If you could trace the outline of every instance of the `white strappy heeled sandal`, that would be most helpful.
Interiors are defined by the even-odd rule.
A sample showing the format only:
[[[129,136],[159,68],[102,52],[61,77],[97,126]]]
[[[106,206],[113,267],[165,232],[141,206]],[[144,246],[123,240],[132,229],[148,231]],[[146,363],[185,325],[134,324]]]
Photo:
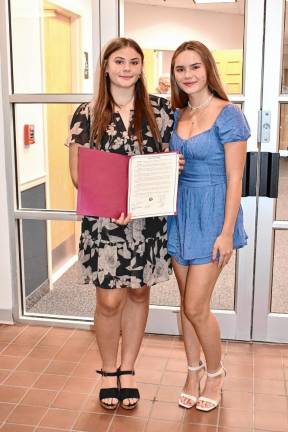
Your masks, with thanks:
[[[179,406],[189,409],[193,407],[197,403],[198,399],[199,398],[194,395],[191,395],[184,392],[182,392],[178,401]],[[197,372],[205,368],[204,362],[200,361],[199,366],[195,367],[187,366],[188,372]],[[186,404],[181,401],[181,398],[185,398],[192,402],[194,404]],[[200,382],[201,378],[200,377],[199,384],[199,393],[200,391]]]
[[[196,409],[202,411],[207,412],[211,411],[216,408],[220,403],[222,395],[222,387],[221,390],[221,394],[220,398],[216,400],[202,396],[199,397],[196,405]],[[217,377],[221,375],[224,377],[226,376],[226,371],[221,362],[221,366],[216,372],[212,373],[207,372],[207,377],[209,378],[213,378]],[[199,402],[206,402],[210,404],[210,406],[206,407],[199,404]]]

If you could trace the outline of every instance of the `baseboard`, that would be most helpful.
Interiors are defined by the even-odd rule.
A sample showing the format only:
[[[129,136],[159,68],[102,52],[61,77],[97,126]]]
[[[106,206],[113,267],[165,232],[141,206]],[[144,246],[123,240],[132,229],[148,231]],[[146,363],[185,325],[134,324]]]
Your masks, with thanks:
[[[12,315],[12,310],[8,309],[0,309],[0,323],[3,324],[14,324],[13,313]]]

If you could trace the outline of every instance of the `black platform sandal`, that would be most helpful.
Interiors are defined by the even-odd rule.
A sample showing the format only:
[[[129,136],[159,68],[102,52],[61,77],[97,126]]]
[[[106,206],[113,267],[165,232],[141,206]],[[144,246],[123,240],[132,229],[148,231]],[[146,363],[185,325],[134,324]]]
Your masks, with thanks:
[[[117,408],[119,404],[120,399],[119,394],[119,389],[118,387],[115,387],[111,388],[101,388],[99,393],[99,397],[100,403],[102,407],[109,410],[113,410]],[[116,376],[117,378],[117,383],[118,381],[118,374],[119,374],[118,370],[114,372],[106,372],[101,369],[102,370],[96,370],[97,373],[104,377],[108,377]],[[108,399],[111,398],[117,399],[117,403],[112,404],[114,403],[108,404],[104,402],[103,403],[103,399]]]
[[[137,405],[140,398],[139,390],[136,388],[122,388],[120,384],[119,395],[120,406],[124,409],[128,409],[126,410],[134,409]],[[119,384],[120,382],[120,376],[123,375],[135,375],[135,370],[123,371],[119,369],[118,368]],[[134,399],[134,398],[138,400],[135,403],[131,404],[123,404],[123,400],[128,399]]]

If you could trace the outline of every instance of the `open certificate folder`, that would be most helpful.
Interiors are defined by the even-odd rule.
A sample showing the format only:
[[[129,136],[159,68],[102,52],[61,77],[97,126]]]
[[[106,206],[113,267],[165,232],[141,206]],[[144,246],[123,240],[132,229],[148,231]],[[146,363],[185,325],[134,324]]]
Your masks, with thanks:
[[[128,156],[81,147],[78,154],[78,184],[77,213],[82,215],[118,218],[122,212],[126,215],[131,212],[132,219],[175,214],[176,210],[179,166],[179,155],[173,152],[169,153],[157,153],[142,155]]]

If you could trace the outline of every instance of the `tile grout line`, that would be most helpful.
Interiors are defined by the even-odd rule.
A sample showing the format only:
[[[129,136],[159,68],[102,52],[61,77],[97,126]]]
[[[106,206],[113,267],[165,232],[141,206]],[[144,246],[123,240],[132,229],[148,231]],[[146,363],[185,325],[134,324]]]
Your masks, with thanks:
[[[53,398],[47,407],[46,411],[40,419],[37,425],[35,426],[34,431],[36,431],[39,426],[40,426],[42,421],[50,408],[52,409],[56,409],[66,411],[68,409],[62,408],[53,408],[52,405],[63,390],[68,380],[73,376],[72,374],[75,370],[80,364],[81,360],[85,354],[86,354],[89,349],[89,348],[94,341],[91,341],[91,342],[87,348],[87,349],[79,359],[78,362],[72,362],[76,364],[75,365],[75,366],[67,377],[63,384],[56,393],[55,397]],[[77,331],[76,327],[73,331],[71,334],[61,346],[54,356],[43,371],[42,374],[46,371],[49,366],[54,359],[57,354],[64,346],[74,335]],[[88,398],[90,393],[89,393],[84,401],[83,401],[81,407]],[[72,428],[75,422],[74,422],[70,428],[71,431],[73,429]],[[93,386],[93,391],[95,387],[97,383]],[[69,411],[74,411],[72,410],[68,410]],[[77,418],[79,417],[78,415]]]
[[[30,326],[25,326],[22,331],[20,331],[13,339],[9,341],[7,345],[5,345],[0,352],[0,355],[2,355],[2,352],[7,349],[10,345],[14,343],[14,340],[18,338],[18,336],[22,335],[22,333]],[[0,332],[1,334],[1,329]],[[49,327],[48,328],[49,330]],[[5,341],[4,342],[5,344]]]
[[[83,404],[86,403],[90,396],[94,394],[95,387],[96,387],[99,380],[100,379],[97,379],[95,384],[88,394],[87,395],[86,399],[83,401],[81,407],[85,405]],[[76,417],[70,428],[70,432],[71,431],[75,430],[74,427],[83,412],[81,409]],[[94,335],[94,340],[92,340],[86,352],[88,352],[91,345],[95,343],[96,339],[95,333]],[[79,360],[79,364],[81,363],[81,359],[82,359],[85,353],[84,353],[82,357]],[[114,416],[115,412],[112,416],[113,418]],[[96,369],[95,370],[95,375],[96,373]],[[96,368],[96,364],[95,367]],[[96,414],[98,414],[97,412]],[[99,414],[101,414],[100,412]],[[97,346],[98,348],[98,345]],[[96,399],[96,396],[95,397]]]
[[[32,387],[49,366],[54,359],[54,358],[57,354],[62,348],[65,344],[75,332],[75,328],[69,337],[59,348],[54,354],[51,358],[46,367],[47,368],[44,368],[40,374],[30,386],[26,388],[26,390],[23,395],[15,405],[14,409],[11,410],[6,418],[5,417],[4,424],[5,424],[7,420],[10,416],[16,409],[21,403],[23,401],[27,394],[34,387]],[[21,365],[21,364],[29,355],[39,344],[48,334],[54,327],[48,327],[47,332],[45,332],[42,336],[32,348],[21,361],[17,366],[17,367]],[[49,407],[45,407],[46,409],[45,415],[48,410]],[[37,426],[32,425],[29,426],[34,426],[34,429],[39,426],[38,425],[38,423]],[[16,369],[15,368],[12,372],[16,371]],[[62,385],[64,386],[67,380],[66,380],[64,384]],[[28,404],[28,406],[34,406],[29,404]],[[15,386],[13,387],[20,388],[16,386]],[[42,389],[44,390],[49,390],[47,389]],[[26,372],[28,371],[24,371],[22,372]],[[12,373],[8,375],[10,376]],[[29,328],[29,326],[26,327]],[[57,396],[58,392],[56,395]],[[41,419],[42,421],[42,416]]]
[[[15,406],[4,419],[3,421],[3,425],[4,425],[9,417],[15,410],[23,399],[34,384],[39,378],[39,376],[38,376],[29,387],[26,388],[26,390],[22,396],[16,404],[15,402]],[[29,352],[24,356],[22,360],[20,360],[16,367],[10,371],[8,375],[1,384],[1,386],[5,384],[5,382],[17,369],[24,360],[31,353],[35,347],[35,345],[34,344]],[[48,327],[47,330],[38,341],[37,343],[43,339],[49,332],[51,328],[52,327]],[[24,329],[16,338],[22,334],[23,334],[24,330],[30,328],[27,325]],[[13,386],[11,387],[20,388],[24,388],[21,386]],[[7,346],[5,349],[13,342],[11,341]]]
[[[51,328],[52,327],[48,327],[48,329],[46,333],[40,338],[36,345],[33,345],[30,351],[27,352],[21,360],[19,360],[19,361],[14,369],[8,370],[10,371],[8,375],[1,384],[2,385],[4,385],[6,381],[13,373],[17,371],[17,369],[21,364],[31,353],[35,348],[37,345],[41,340],[44,337],[48,334]],[[22,388],[24,386],[14,386],[16,387],[20,387]],[[10,357],[15,357],[17,358],[19,356],[12,356]],[[6,348],[8,348],[10,344],[10,343],[9,343]],[[25,345],[18,345],[21,346],[27,346]],[[21,371],[24,372],[29,372],[27,371]],[[27,328],[29,328],[28,325]],[[11,341],[12,345],[13,343]],[[39,378],[38,376],[37,380]],[[40,374],[41,376],[41,373]],[[33,383],[34,385],[34,382]]]
[[[134,416],[135,417],[131,417],[134,418],[140,419],[145,421],[145,425],[143,427],[143,431],[141,432],[145,432],[148,426],[151,419],[151,415],[153,408],[154,404],[157,400],[157,396],[159,391],[159,388],[162,383],[163,376],[166,370],[167,365],[169,360],[168,354],[170,354],[173,350],[173,345],[174,347],[176,340],[172,339],[167,356],[165,359],[165,363],[164,367],[160,369],[161,375],[160,380],[157,384],[157,388],[156,395],[153,399],[147,399],[152,402],[148,416],[146,418]],[[117,414],[117,409],[116,409],[106,432],[110,432],[113,424],[114,418],[117,416],[122,416],[127,418],[131,418],[130,416],[121,415]],[[142,346],[141,354],[139,351],[139,355],[136,360],[135,365],[135,371],[137,367],[137,365],[143,355],[145,356],[145,347],[147,347],[144,342]],[[142,383],[141,381],[137,381],[138,383]],[[149,336],[147,338],[149,341]],[[148,383],[143,383],[146,384],[150,384]],[[154,356],[149,356],[152,357]]]

